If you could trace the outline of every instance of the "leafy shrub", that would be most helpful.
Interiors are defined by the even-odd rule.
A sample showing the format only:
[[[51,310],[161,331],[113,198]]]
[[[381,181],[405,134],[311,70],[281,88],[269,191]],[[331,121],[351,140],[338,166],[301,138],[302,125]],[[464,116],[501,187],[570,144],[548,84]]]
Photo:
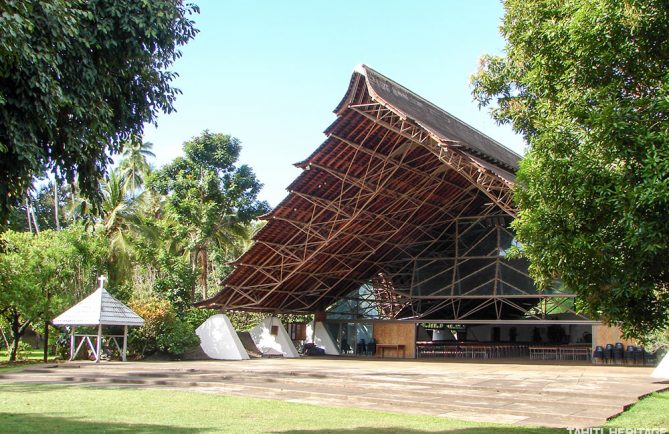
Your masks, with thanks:
[[[183,313],[182,319],[196,329],[210,317],[219,313],[219,311],[214,309],[208,309],[196,308],[192,307],[187,310]]]
[[[168,300],[175,308],[179,314],[184,312],[189,309],[192,301],[192,291],[194,287],[197,276],[196,272],[192,270],[190,264],[186,262],[180,257],[171,255],[167,252],[161,252],[157,259],[161,272],[156,280],[154,284],[153,290]]]
[[[28,360],[29,356],[30,356],[33,349],[31,345],[29,343],[25,342],[19,342],[17,349],[17,353],[16,358],[17,361],[24,361]]]
[[[128,343],[130,351],[139,356],[144,357],[159,352],[178,357],[183,354],[188,347],[195,345],[199,342],[192,325],[178,318],[174,309],[167,300],[158,297],[154,295],[145,295],[144,297],[131,299],[129,306],[146,321],[144,326],[131,330]]]

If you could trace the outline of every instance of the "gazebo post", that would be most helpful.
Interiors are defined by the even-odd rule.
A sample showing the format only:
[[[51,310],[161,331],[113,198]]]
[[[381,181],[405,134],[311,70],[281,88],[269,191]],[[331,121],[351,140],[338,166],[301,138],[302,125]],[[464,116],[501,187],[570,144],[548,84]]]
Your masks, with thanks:
[[[73,325],[71,328],[70,345],[70,359],[68,360],[72,361],[74,359],[75,339],[75,328],[77,328]]]
[[[128,325],[124,325],[123,347],[123,348],[122,353],[122,361],[126,363],[127,344]]]
[[[96,363],[100,363],[101,342],[102,332],[101,334],[102,328],[102,324],[99,324],[98,327],[97,339],[96,350]]]

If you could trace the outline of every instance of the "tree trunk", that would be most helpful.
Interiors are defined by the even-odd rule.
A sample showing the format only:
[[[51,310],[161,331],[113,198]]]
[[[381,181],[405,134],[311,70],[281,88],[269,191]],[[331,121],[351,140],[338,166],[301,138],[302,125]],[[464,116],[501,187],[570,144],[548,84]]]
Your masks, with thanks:
[[[0,333],[4,342],[6,348],[9,352],[10,346],[5,333],[4,328],[0,327]]]
[[[28,226],[29,232],[33,233],[32,232],[32,227],[30,209],[29,202],[27,196],[25,199],[26,215]]]
[[[60,231],[59,214],[59,203],[58,184],[57,179],[54,179],[54,214],[55,226],[57,231]]]
[[[46,364],[48,361],[49,336],[49,331],[50,321],[47,316],[44,325],[44,343],[43,360]],[[47,312],[49,312],[51,296],[50,292],[47,288],[46,292],[47,304],[48,305]]]
[[[46,364],[48,361],[49,338],[49,324],[50,326],[49,320],[45,321],[44,330],[44,343],[43,360]]]
[[[12,315],[11,327],[12,333],[12,342],[10,350],[9,359],[10,362],[15,362],[17,354],[19,341],[32,320],[28,320],[22,324],[20,323],[19,318],[19,314],[15,312]]]
[[[35,231],[35,234],[39,234],[40,231],[38,223],[35,215],[34,210],[32,203],[32,200],[30,200],[30,214],[32,217],[32,219]]]
[[[195,273],[197,269],[197,260],[198,250],[196,249],[191,255],[190,259],[192,272]],[[197,283],[192,286],[191,295],[191,302],[195,302],[195,296]]]
[[[207,298],[208,280],[208,253],[206,248],[200,249],[199,259],[201,270],[200,278],[200,282],[202,293],[202,298],[203,300]]]

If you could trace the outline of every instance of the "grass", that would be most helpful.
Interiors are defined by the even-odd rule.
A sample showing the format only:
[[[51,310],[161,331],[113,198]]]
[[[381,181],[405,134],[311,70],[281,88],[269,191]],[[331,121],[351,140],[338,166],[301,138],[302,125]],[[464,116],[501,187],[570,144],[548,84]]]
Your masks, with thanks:
[[[270,432],[293,433],[410,433],[446,432],[457,434],[497,433],[504,434],[565,434],[563,429],[539,428],[460,421],[428,416],[407,415],[350,408],[333,408],[278,401],[191,392],[126,388],[101,388],[73,386],[2,384],[0,388],[0,432],[26,433],[39,432],[62,432],[73,433],[96,432],[193,433],[218,432],[251,434]],[[642,400],[625,413],[605,425],[611,427],[665,428],[669,426],[669,392],[654,394]]]
[[[32,349],[27,355],[26,360],[20,360],[12,363],[8,362],[8,350],[0,350],[0,373],[4,372],[8,372],[17,370],[29,364],[39,363],[43,362],[43,349]],[[50,356],[49,361],[53,361],[54,360],[53,356]]]
[[[604,427],[611,428],[664,428],[669,430],[669,391],[654,393],[637,402],[625,412],[608,422]]]
[[[203,432],[250,433],[278,432],[287,433],[409,433],[450,432],[456,434],[497,433],[504,434],[563,434],[564,430],[475,423],[427,416],[406,415],[357,409],[333,408],[286,402],[200,393],[159,390],[79,387],[73,386],[0,384],[0,431],[20,433],[47,432],[87,433],[92,432],[199,433]]]

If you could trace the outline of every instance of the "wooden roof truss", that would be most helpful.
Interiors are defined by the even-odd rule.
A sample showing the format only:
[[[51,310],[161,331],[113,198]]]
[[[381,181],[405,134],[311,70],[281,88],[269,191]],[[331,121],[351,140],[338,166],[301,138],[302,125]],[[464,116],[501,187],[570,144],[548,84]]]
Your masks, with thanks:
[[[478,311],[490,315],[492,305],[497,317],[504,317],[505,305],[529,313],[534,306],[520,300],[531,296],[537,303],[542,297],[532,288],[510,296],[496,290],[495,279],[484,297],[476,286],[466,291],[454,291],[458,284],[469,282],[468,275],[453,279],[429,295],[419,291],[421,282],[416,281],[422,262],[444,260],[435,255],[453,255],[454,267],[458,267],[458,253],[451,252],[457,245],[464,222],[496,219],[506,222],[516,213],[512,200],[513,171],[508,164],[482,154],[471,153],[461,141],[444,139],[380,98],[361,73],[355,72],[346,96],[337,111],[338,118],[326,131],[327,139],[311,156],[296,165],[304,170],[288,188],[289,195],[272,211],[262,218],[268,222],[254,238],[255,244],[234,263],[235,269],[223,282],[221,292],[197,305],[227,309],[281,312],[307,312],[322,311],[357,291],[362,285],[371,284],[374,290],[368,292],[376,301],[362,303],[384,317],[428,317],[447,313],[451,317],[476,316]],[[508,159],[508,151],[497,149],[490,153]],[[498,261],[493,265],[503,274],[507,266]],[[455,274],[446,267],[439,275]],[[464,262],[478,260],[472,256]],[[525,274],[526,270],[509,271]]]

